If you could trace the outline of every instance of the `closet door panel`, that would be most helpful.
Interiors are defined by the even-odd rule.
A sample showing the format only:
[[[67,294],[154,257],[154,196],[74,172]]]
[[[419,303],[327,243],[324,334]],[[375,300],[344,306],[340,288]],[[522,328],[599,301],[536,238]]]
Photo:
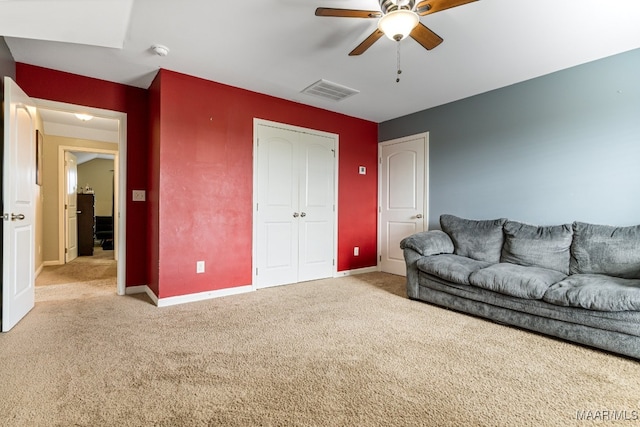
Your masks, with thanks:
[[[260,288],[329,277],[333,275],[334,268],[335,202],[335,139],[327,136],[264,125],[258,125],[256,175],[257,194],[256,229],[256,287]]]
[[[300,146],[300,162],[301,166],[300,183],[300,193],[301,209],[300,228],[299,281],[313,280],[332,276],[334,265],[334,154],[334,144],[333,139],[315,135],[304,134]]]
[[[297,134],[269,127],[261,128],[258,146],[258,211],[257,242],[257,270],[258,288],[297,282],[298,266],[299,213],[298,209],[299,201],[298,181],[299,171],[299,149],[295,138]]]

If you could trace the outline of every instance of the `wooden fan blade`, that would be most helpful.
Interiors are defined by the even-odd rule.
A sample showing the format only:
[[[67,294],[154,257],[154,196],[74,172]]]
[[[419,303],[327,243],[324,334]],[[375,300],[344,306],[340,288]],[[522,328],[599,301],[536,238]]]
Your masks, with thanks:
[[[422,16],[438,12],[447,9],[463,5],[469,3],[477,1],[478,0],[426,0],[421,2],[416,6],[415,10],[418,15]]]
[[[421,22],[411,31],[410,36],[424,47],[425,49],[430,50],[442,43],[443,39],[423,24]]]
[[[333,17],[361,18],[378,18],[382,16],[382,13],[379,11],[373,11],[359,10],[347,9],[325,8],[320,7],[316,9],[315,14],[316,16]]]
[[[373,33],[369,36],[359,45],[355,49],[349,53],[349,56],[353,56],[360,55],[366,51],[370,47],[380,38],[385,34],[377,28]]]

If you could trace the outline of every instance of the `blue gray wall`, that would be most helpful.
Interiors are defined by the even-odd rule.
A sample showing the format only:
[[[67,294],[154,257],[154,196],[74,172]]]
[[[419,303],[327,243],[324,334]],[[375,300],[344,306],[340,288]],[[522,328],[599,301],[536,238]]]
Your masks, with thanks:
[[[15,62],[5,41],[4,37],[0,36],[0,78],[7,76],[11,77],[15,82],[16,76],[15,78],[16,73],[15,68]]]
[[[379,124],[379,140],[384,141],[428,131],[430,148],[429,153],[429,228],[439,228],[438,219],[441,214],[448,213],[468,218],[483,219],[502,217],[540,225],[567,223],[576,220],[600,224],[621,225],[640,224],[640,49],[621,54],[385,122]]]

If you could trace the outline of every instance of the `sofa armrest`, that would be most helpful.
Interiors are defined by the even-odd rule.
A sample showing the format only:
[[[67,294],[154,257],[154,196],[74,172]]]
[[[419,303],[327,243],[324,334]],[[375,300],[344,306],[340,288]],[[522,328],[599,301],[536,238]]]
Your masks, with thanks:
[[[411,249],[421,255],[426,256],[442,254],[452,254],[454,251],[454,246],[450,237],[444,232],[440,230],[429,230],[431,231],[420,232],[412,235],[402,240],[400,244],[401,249]]]
[[[414,234],[402,240],[400,246],[403,251],[406,265],[407,296],[412,299],[419,299],[419,278],[417,262],[421,257],[442,254],[452,254],[454,251],[454,246],[452,241],[448,235],[444,232],[439,230],[432,230]]]

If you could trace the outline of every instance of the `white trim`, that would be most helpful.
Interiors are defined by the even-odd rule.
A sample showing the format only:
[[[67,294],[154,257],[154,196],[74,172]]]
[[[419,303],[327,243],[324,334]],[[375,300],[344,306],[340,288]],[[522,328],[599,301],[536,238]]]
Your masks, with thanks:
[[[343,277],[356,275],[370,273],[379,271],[379,267],[377,266],[371,266],[373,267],[368,267],[357,269],[340,271],[335,274],[334,277],[338,278],[339,277]]]
[[[335,159],[334,166],[334,220],[333,277],[337,277],[338,271],[338,212],[339,208],[338,203],[339,175],[339,135],[334,133],[271,121],[263,119],[253,118],[253,181],[252,230],[252,285],[253,291],[257,289],[256,265],[257,255],[257,233],[256,208],[258,201],[258,195],[257,191],[258,185],[257,177],[258,165],[258,127],[262,125],[298,132],[305,133],[330,138],[334,140]]]
[[[242,286],[236,287],[190,294],[164,298],[151,297],[158,307],[163,307],[200,301],[235,295],[246,293],[254,291],[253,285]],[[150,290],[147,286],[148,291],[147,294],[149,294]]]
[[[382,191],[382,150],[384,146],[396,144],[420,138],[423,138],[425,142],[424,151],[424,167],[425,175],[423,205],[423,230],[428,230],[429,220],[429,161],[429,131],[420,133],[391,140],[379,142],[378,147],[378,206],[377,221],[378,225],[377,230],[377,271],[382,271],[381,261],[382,253],[381,229]]]
[[[158,303],[158,299],[151,289],[146,285],[138,285],[134,286],[126,287],[125,292],[126,295],[130,295],[146,293],[147,295],[157,307]]]
[[[44,261],[43,264],[44,267],[49,266],[55,266],[62,265],[64,264],[59,261],[61,260],[55,260],[51,261]]]
[[[135,286],[132,286],[126,287],[125,293],[128,295],[144,293],[145,293],[151,290],[150,289],[147,285],[139,285]]]
[[[119,123],[119,137],[118,150],[104,150],[92,148],[68,146],[61,146],[63,150],[59,149],[58,164],[59,169],[62,161],[62,170],[64,170],[64,150],[114,154],[114,174],[117,178],[118,184],[114,190],[116,217],[114,221],[114,257],[117,262],[117,295],[126,295],[126,236],[127,166],[127,113],[91,107],[82,106],[83,111],[92,115],[117,119]],[[79,106],[67,103],[34,98],[37,107],[62,111],[75,112]],[[50,264],[55,265],[64,264],[64,233],[63,218],[59,222],[59,243],[57,264]],[[59,173],[58,187],[59,185],[58,208],[59,212],[64,212],[64,203],[60,192],[64,191],[64,173]],[[62,160],[60,160],[60,152],[62,152]]]

